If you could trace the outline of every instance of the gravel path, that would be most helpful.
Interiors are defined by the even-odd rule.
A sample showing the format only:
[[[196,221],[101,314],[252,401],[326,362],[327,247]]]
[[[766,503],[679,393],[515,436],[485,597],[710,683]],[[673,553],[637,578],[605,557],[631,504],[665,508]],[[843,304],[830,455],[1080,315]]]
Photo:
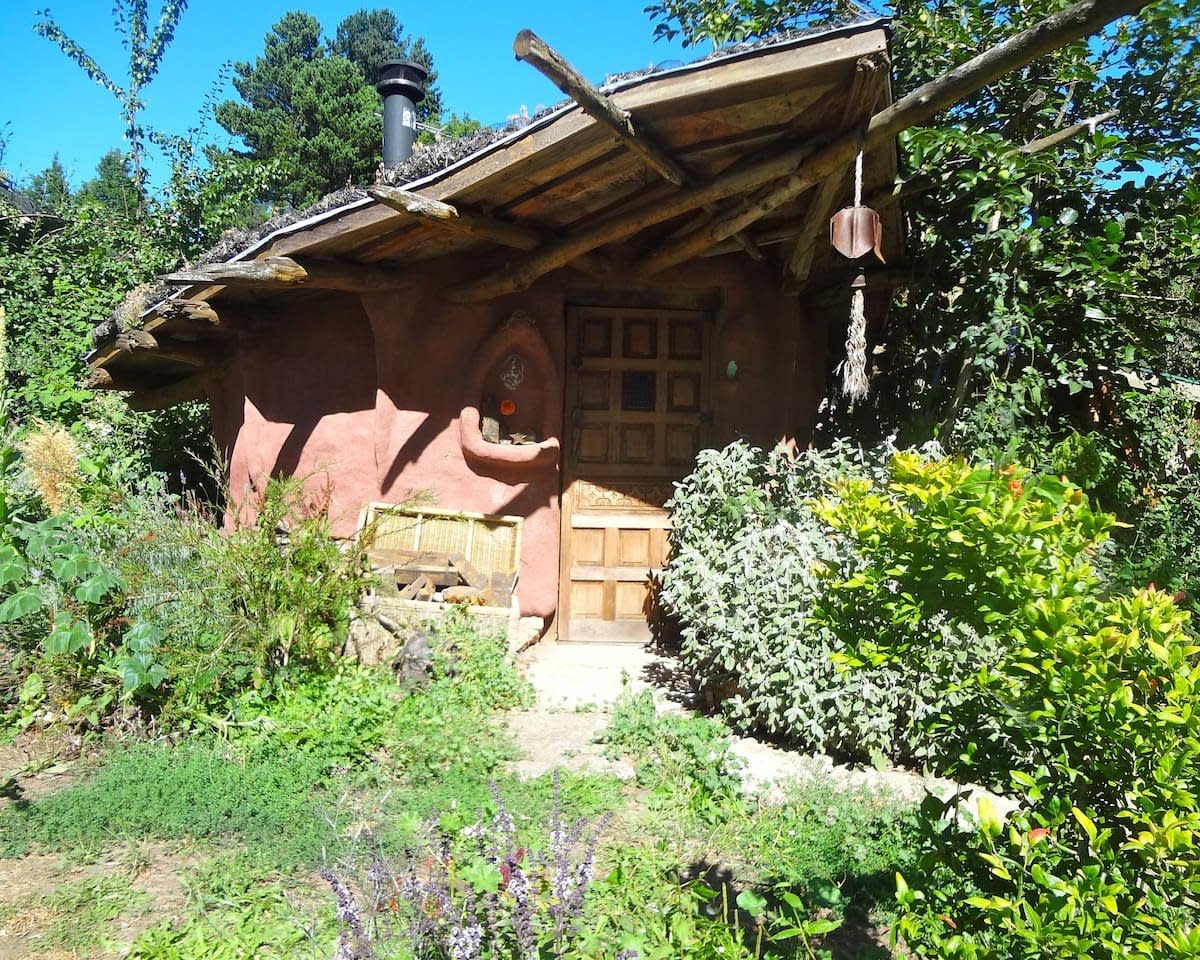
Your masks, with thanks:
[[[531,649],[523,661],[526,676],[537,693],[537,707],[509,715],[509,729],[526,757],[512,766],[523,777],[536,777],[557,767],[614,775],[625,780],[633,778],[633,770],[627,763],[608,760],[594,739],[610,720],[612,705],[624,690],[653,689],[663,710],[684,710],[692,693],[674,661],[632,644],[570,643],[542,643]],[[927,791],[946,798],[959,789],[970,789],[974,798],[987,792],[1002,811],[1016,805],[977,786],[964,787],[944,778],[925,777],[899,768],[880,769],[836,764],[829,757],[786,750],[750,737],[735,737],[732,750],[745,761],[744,780],[749,791],[767,801],[782,802],[790,785],[817,780],[851,791],[883,791],[918,803]]]

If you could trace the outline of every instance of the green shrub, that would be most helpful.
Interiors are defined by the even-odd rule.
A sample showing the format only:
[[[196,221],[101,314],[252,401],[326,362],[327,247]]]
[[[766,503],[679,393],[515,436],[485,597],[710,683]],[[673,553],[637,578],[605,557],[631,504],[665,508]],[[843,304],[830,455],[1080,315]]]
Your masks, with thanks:
[[[701,451],[695,471],[679,484],[669,506],[672,513],[672,555],[664,572],[662,594],[665,607],[681,621],[680,659],[695,679],[720,700],[722,710],[735,724],[758,729],[806,747],[863,757],[873,748],[891,753],[893,725],[883,705],[896,695],[895,679],[885,672],[849,676],[837,669],[832,656],[840,649],[838,638],[813,617],[827,586],[826,569],[839,569],[850,561],[822,527],[809,503],[838,475],[861,468],[858,459],[839,449],[828,454],[806,453],[795,462],[780,450],[765,453],[740,442],[719,451]]]
[[[363,666],[344,659],[328,670],[299,677],[294,686],[274,690],[250,689],[233,701],[231,722],[213,721],[219,729],[225,730],[240,750],[252,756],[270,758],[307,757],[330,773],[365,770],[377,765],[410,781],[468,765],[484,776],[511,755],[511,746],[492,716],[495,710],[527,704],[532,693],[508,658],[504,639],[476,634],[473,623],[464,616],[431,627],[432,675],[425,687],[400,687],[389,668]]]
[[[309,500],[297,480],[272,480],[258,497],[255,521],[224,534],[209,513],[193,506],[163,512],[153,502],[133,507],[135,536],[117,551],[117,560],[130,587],[132,616],[160,628],[166,637],[164,660],[168,676],[158,708],[167,723],[185,722],[227,709],[230,702],[249,688],[270,695],[289,688],[311,673],[330,669],[339,656],[347,634],[351,608],[367,583],[361,548],[340,544],[329,535],[327,510]]]
[[[1066,596],[1038,598],[1011,632],[1013,649],[996,668],[978,676],[977,693],[995,709],[1002,709],[1023,765],[1010,773],[1022,806],[1006,823],[988,803],[979,802],[976,830],[964,833],[953,810],[930,801],[925,813],[929,827],[919,876],[899,883],[899,899],[905,914],[897,930],[917,955],[941,957],[1200,957],[1200,732],[1200,649],[1184,628],[1187,617],[1164,592],[1146,591],[1109,600]]]
[[[981,713],[965,682],[1001,656],[1005,622],[1034,597],[1098,590],[1093,562],[1113,519],[1092,509],[1077,487],[1015,467],[975,466],[921,451],[850,456],[844,448],[792,457],[781,451],[765,453],[739,444],[704,456],[673,498],[674,552],[664,574],[663,601],[683,621],[681,659],[703,685],[724,695],[723,708],[734,720],[808,747],[858,759],[884,757],[948,767],[960,753],[982,748],[997,751],[1002,777],[1009,768],[996,718]],[[970,731],[970,743],[954,740],[954,731]]]
[[[961,461],[901,451],[889,459],[885,483],[863,478],[843,479],[813,507],[831,535],[843,540],[856,561],[830,579],[816,615],[842,642],[834,659],[852,676],[860,671],[891,670],[908,693],[907,710],[894,716],[897,738],[907,744],[910,754],[950,773],[963,768],[991,783],[1005,782],[1009,768],[1031,761],[1010,716],[979,696],[972,678],[1004,661],[1012,630],[1029,621],[1031,609],[1044,598],[1096,597],[1101,592],[1093,559],[1112,525],[1112,517],[1094,510],[1079,489],[1057,478],[1032,474],[1018,466],[974,466]]]
[[[336,922],[331,907],[297,903],[296,891],[241,855],[228,855],[217,860],[201,863],[185,882],[189,895],[189,912],[182,918],[166,919],[137,936],[127,955],[128,960],[265,960],[325,960],[335,952]]]
[[[122,698],[143,699],[162,683],[167,674],[158,657],[163,635],[153,626],[141,623],[131,625],[122,615],[124,581],[112,564],[94,557],[86,547],[87,534],[64,515],[35,522],[14,520],[0,530],[0,621],[7,629],[3,645],[11,651],[10,673],[4,680],[0,704],[19,715],[20,723],[86,722],[94,726]]]

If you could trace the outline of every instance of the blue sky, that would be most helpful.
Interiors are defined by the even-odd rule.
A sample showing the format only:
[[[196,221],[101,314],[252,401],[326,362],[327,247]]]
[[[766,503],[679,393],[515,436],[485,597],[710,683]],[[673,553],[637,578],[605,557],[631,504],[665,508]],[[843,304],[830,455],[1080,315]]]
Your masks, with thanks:
[[[423,35],[434,57],[446,106],[490,124],[503,121],[525,104],[532,110],[562,97],[546,79],[512,57],[512,40],[520,28],[530,27],[571,60],[584,75],[598,82],[605,74],[669,60],[689,60],[707,51],[653,42],[651,25],[643,10],[647,0],[605,0],[601,3],[539,0],[428,2],[390,6],[410,34]],[[0,61],[0,128],[9,140],[3,166],[19,181],[43,169],[57,151],[74,184],[91,177],[98,158],[109,149],[124,146],[117,102],[32,28],[46,0],[0,0],[0,34],[6,38],[5,55]],[[331,35],[339,19],[359,8],[386,5],[352,0],[191,0],[158,77],[146,92],[145,123],[164,132],[182,134],[195,123],[224,62],[254,59],[261,51],[267,30],[290,8],[313,13]],[[126,55],[113,28],[110,0],[61,0],[50,7],[58,24],[118,78]],[[150,0],[151,21],[156,23],[160,0]],[[212,137],[225,143],[223,130],[213,127]]]

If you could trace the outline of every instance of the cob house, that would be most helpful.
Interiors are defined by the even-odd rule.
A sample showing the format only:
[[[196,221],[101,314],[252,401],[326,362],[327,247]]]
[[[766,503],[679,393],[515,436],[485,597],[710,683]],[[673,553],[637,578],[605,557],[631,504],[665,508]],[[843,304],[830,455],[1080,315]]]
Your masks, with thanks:
[[[663,506],[699,451],[745,437],[756,444],[807,443],[818,406],[845,354],[851,304],[858,302],[858,363],[877,340],[902,258],[894,136],[992,78],[1064,42],[1051,36],[891,104],[888,21],[877,19],[735,47],[689,65],[625,75],[595,88],[533,33],[518,34],[516,55],[552,79],[571,98],[519,127],[413,151],[412,104],[421,97],[421,68],[397,61],[384,73],[384,164],[375,186],[345,189],[305,212],[222,244],[200,263],[164,278],[169,286],[97,328],[90,386],[127,391],[134,408],[152,409],[203,397],[211,404],[212,431],[230,466],[230,523],[246,513],[238,496],[269,475],[295,475],[328,490],[334,533],[349,538],[366,519],[376,523],[375,557],[404,599],[469,593],[543,625],[561,640],[642,640],[649,636],[654,580],[668,550],[669,518]],[[830,244],[830,215],[856,201],[882,214],[882,227],[848,260]]]

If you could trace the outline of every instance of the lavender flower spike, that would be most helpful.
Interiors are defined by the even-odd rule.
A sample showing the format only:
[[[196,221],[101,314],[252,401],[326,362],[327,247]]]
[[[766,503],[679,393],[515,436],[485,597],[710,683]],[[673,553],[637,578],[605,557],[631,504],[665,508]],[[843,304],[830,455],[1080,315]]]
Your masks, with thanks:
[[[366,935],[354,897],[348,886],[330,870],[322,869],[319,875],[333,888],[337,901],[337,917],[341,927],[339,934],[339,945],[336,960],[372,960],[375,954]]]

